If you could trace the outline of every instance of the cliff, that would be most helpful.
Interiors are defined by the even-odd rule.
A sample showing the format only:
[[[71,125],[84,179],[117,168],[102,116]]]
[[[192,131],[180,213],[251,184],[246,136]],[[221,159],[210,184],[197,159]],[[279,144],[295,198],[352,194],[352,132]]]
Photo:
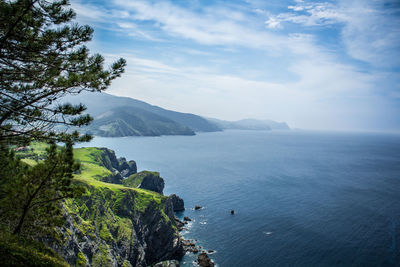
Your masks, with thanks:
[[[135,185],[126,186],[119,184],[107,183],[111,181],[123,182],[122,174],[136,172],[136,165],[132,161],[128,162],[122,158],[118,160],[112,150],[101,148],[82,148],[74,150],[74,156],[81,164],[81,173],[75,175],[75,181],[85,189],[84,195],[79,198],[67,200],[64,205],[66,224],[57,230],[59,234],[57,238],[47,238],[42,240],[71,265],[78,266],[149,266],[165,260],[172,260],[181,258],[184,253],[182,241],[177,228],[174,213],[173,199],[156,192],[136,187]],[[157,179],[153,181],[153,185],[162,190],[164,186],[164,181],[160,184],[162,178]]]

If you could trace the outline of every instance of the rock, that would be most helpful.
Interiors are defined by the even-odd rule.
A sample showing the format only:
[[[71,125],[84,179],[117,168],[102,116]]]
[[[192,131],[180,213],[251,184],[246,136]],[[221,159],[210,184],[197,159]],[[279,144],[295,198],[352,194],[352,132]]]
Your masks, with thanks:
[[[189,217],[185,216],[184,219],[184,221],[192,221]]]
[[[165,186],[164,179],[160,177],[158,173],[154,172],[148,172],[146,176],[144,176],[142,181],[140,185],[139,184],[139,188],[150,190],[158,193],[163,194],[164,184]]]
[[[125,158],[123,157],[122,157],[118,159],[119,164],[118,169],[120,172],[124,170],[129,168],[129,166]]]
[[[196,205],[195,208],[195,210],[198,210],[202,208],[202,206]]]
[[[124,177],[128,177],[133,174],[137,173],[137,166],[135,161],[131,160],[129,162],[124,158],[119,158],[118,160],[120,165],[118,166],[118,170],[121,174]]]
[[[114,151],[110,149],[106,148],[98,148],[104,152],[100,155],[102,165],[108,169],[112,172],[118,171],[119,164],[120,164],[116,156]]]
[[[185,222],[180,221],[176,216],[175,219],[175,223],[179,231],[182,231],[184,227],[185,223]]]
[[[111,183],[116,184],[121,184],[123,180],[123,178],[121,174],[117,171],[116,170],[113,174],[107,177],[102,179],[103,182]]]
[[[136,173],[137,173],[137,165],[135,161],[133,160],[129,160],[131,161],[128,161],[129,168],[128,168],[131,172],[131,174],[129,175]]]
[[[173,208],[174,212],[177,212],[185,210],[184,205],[184,200],[175,194],[173,194],[168,197],[172,200],[173,206]]]
[[[160,262],[154,265],[153,267],[180,267],[179,261],[175,260],[168,260],[166,261]]]
[[[66,223],[58,229],[61,235],[60,239],[50,238],[42,241],[67,261],[71,266],[75,266],[78,257],[86,260],[86,266],[123,266],[134,266],[141,267],[154,265],[165,259],[174,259],[179,260],[184,254],[183,241],[176,228],[172,227],[171,221],[174,220],[173,209],[171,202],[165,202],[164,213],[160,210],[159,204],[150,202],[146,209],[141,211],[137,210],[135,205],[138,193],[132,190],[126,191],[124,196],[118,200],[118,209],[113,212],[112,208],[115,204],[115,198],[107,194],[104,194],[93,187],[88,187],[90,193],[79,199],[85,207],[90,225],[85,224],[79,214],[64,208]],[[129,221],[131,234],[123,236],[115,240],[111,231],[104,227],[106,219],[100,223],[90,222],[90,218],[94,213],[101,218],[111,218],[117,216]],[[107,261],[105,265],[99,263],[103,258]],[[169,217],[170,221],[165,221],[165,214]],[[168,266],[180,266],[178,265],[164,265]]]
[[[214,264],[208,256],[207,253],[203,252],[199,254],[197,260],[198,264],[202,267],[214,267]]]

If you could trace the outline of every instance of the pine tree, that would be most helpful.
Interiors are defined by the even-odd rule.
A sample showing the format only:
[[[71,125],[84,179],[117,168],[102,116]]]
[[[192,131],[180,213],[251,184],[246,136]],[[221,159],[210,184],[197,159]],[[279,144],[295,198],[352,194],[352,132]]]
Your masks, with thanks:
[[[109,86],[112,80],[120,76],[126,63],[124,59],[120,59],[111,65],[110,69],[105,70],[103,66],[104,60],[101,55],[90,55],[85,43],[91,40],[93,31],[89,26],[80,26],[71,22],[76,15],[68,6],[68,0],[49,1],[45,0],[0,0],[0,142],[28,142],[33,139],[52,140],[62,141],[72,137],[74,141],[79,139],[79,133],[68,134],[56,131],[54,127],[58,125],[69,126],[81,126],[86,125],[93,119],[88,115],[81,115],[86,108],[82,105],[62,104],[62,97],[70,94],[74,95],[86,91],[103,91]],[[81,140],[87,140],[89,136],[80,136]]]
[[[111,65],[108,69],[104,69],[104,59],[100,54],[90,55],[85,43],[91,40],[93,31],[89,26],[81,26],[72,22],[76,14],[69,8],[68,0],[0,0],[0,224],[1,230],[31,236],[40,235],[63,223],[62,200],[79,195],[80,191],[72,182],[72,174],[77,165],[73,162],[72,146],[73,142],[87,140],[91,137],[75,132],[59,131],[57,126],[77,127],[87,125],[93,119],[88,115],[83,114],[86,108],[82,105],[73,105],[61,102],[65,95],[75,95],[85,91],[103,91],[110,85],[111,81],[120,76],[124,69],[126,63],[124,59],[120,59]],[[34,166],[28,166],[19,160],[10,149],[10,144],[27,144],[33,140],[49,142],[51,144],[45,160],[39,162]],[[67,145],[60,150],[55,142],[62,142]]]
[[[18,159],[13,153],[6,149],[0,149],[0,177],[4,178],[0,186],[0,225],[7,230],[15,234],[22,234],[26,236],[38,236],[52,233],[54,226],[61,226],[64,222],[61,201],[67,198],[76,197],[82,192],[82,189],[72,183],[73,176],[73,172],[79,168],[79,165],[75,164],[73,160],[72,141],[67,141],[66,147],[59,149],[54,142],[48,148],[45,160],[38,162],[35,166],[29,167]]]

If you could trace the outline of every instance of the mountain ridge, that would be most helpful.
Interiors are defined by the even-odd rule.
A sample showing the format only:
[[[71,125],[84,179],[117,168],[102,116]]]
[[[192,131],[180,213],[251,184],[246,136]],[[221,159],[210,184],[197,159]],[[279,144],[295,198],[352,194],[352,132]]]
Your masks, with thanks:
[[[222,131],[228,129],[253,130],[290,130],[289,126],[284,122],[277,122],[270,120],[244,119],[236,121],[229,121],[212,118],[208,118],[190,113],[184,113],[170,110],[135,99],[128,97],[117,96],[105,93],[83,93],[79,98],[76,96],[63,98],[64,100],[73,104],[83,103],[87,108],[87,112],[94,117],[94,121],[88,126],[81,129],[86,132],[97,136],[108,137],[141,136],[182,135],[195,135],[196,132],[211,132]]]

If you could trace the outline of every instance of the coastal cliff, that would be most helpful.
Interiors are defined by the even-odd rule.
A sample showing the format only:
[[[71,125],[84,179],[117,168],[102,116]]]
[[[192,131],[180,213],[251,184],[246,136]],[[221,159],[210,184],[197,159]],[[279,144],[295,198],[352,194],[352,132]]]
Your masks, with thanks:
[[[81,148],[74,151],[75,158],[81,163],[82,172],[75,175],[75,182],[81,185],[85,192],[81,197],[65,201],[64,206],[66,224],[58,229],[58,236],[41,240],[51,248],[71,265],[76,266],[150,266],[162,261],[180,259],[184,253],[183,243],[177,227],[174,212],[175,197],[167,197],[161,194],[164,187],[164,180],[158,176],[135,175],[142,178],[139,185],[120,184],[124,181],[123,174],[136,175],[136,163],[117,158],[112,150],[101,148]],[[144,180],[160,192],[152,191],[140,188]]]

